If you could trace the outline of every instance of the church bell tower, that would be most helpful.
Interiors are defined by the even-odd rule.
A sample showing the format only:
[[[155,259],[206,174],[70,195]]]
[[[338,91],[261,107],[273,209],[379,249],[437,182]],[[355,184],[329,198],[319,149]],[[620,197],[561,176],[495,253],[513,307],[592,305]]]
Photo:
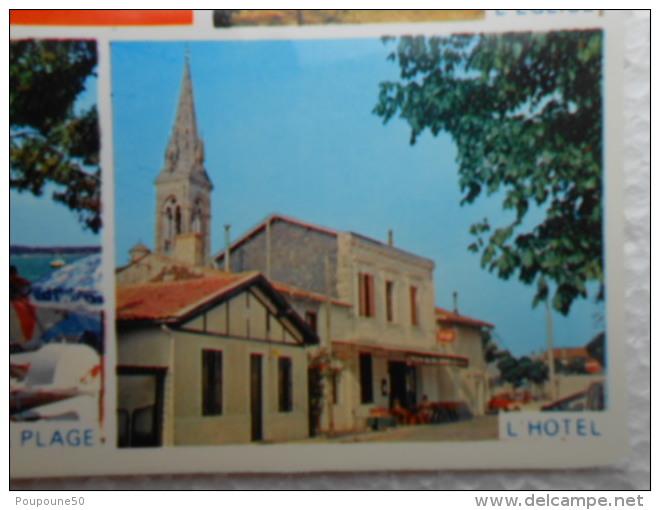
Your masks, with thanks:
[[[209,265],[210,261],[211,203],[211,193],[213,186],[204,167],[204,144],[199,134],[197,125],[190,68],[189,53],[186,58],[175,123],[167,146],[163,168],[155,182],[156,188],[156,227],[155,252],[195,266]]]

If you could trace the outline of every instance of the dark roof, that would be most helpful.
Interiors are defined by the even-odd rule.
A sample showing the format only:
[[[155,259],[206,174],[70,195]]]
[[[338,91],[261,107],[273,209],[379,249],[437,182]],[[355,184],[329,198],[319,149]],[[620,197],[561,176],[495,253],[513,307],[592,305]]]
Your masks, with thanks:
[[[289,295],[295,297],[304,298],[313,301],[320,302],[324,302],[328,301],[328,296],[310,292],[288,285],[270,280],[270,282],[276,290],[283,294]],[[345,307],[353,307],[350,303],[338,300],[334,298],[329,298],[329,301],[333,304]]]
[[[491,323],[459,314],[442,308],[436,307],[435,309],[436,317],[436,321],[444,323],[478,327],[496,328]]]

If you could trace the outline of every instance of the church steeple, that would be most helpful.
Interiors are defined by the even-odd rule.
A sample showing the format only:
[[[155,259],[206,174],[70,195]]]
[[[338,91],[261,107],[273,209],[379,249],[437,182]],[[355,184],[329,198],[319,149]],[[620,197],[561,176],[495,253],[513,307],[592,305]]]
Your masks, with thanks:
[[[199,134],[196,117],[190,68],[190,60],[187,54],[184,69],[184,74],[182,82],[175,122],[165,155],[165,164],[160,177],[165,177],[167,173],[183,176],[196,174],[202,180],[210,182],[203,165],[204,159],[204,144]]]
[[[190,58],[188,53],[185,60],[183,77],[174,125],[165,153],[164,167],[156,180],[157,201],[156,220],[156,252],[170,256],[195,265],[204,265],[208,263],[210,254],[210,196],[213,186],[204,167],[204,144],[198,129],[196,116],[190,67]]]

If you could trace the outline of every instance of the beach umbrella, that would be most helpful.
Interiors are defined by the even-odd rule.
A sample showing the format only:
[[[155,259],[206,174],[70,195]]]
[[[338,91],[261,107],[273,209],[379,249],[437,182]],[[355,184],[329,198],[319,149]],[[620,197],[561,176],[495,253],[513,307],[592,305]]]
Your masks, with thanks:
[[[54,271],[48,275],[33,282],[29,289],[30,301],[39,307],[80,312],[89,312],[102,311],[104,301],[101,287],[102,277],[100,254],[94,254],[80,259]]]
[[[66,317],[46,331],[40,338],[40,342],[44,344],[53,342],[82,343],[94,348],[100,353],[103,353],[103,326],[100,313],[88,314],[79,314],[71,311]]]

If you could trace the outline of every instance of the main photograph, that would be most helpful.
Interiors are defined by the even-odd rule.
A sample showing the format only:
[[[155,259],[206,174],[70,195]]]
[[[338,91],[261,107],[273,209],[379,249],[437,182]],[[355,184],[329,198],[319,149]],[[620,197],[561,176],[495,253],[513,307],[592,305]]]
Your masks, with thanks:
[[[535,411],[598,411],[607,408],[605,287],[603,278],[602,33],[596,30],[369,39],[119,42],[111,44],[115,192],[118,446],[127,447],[304,442],[421,441],[497,441],[499,413]]]

